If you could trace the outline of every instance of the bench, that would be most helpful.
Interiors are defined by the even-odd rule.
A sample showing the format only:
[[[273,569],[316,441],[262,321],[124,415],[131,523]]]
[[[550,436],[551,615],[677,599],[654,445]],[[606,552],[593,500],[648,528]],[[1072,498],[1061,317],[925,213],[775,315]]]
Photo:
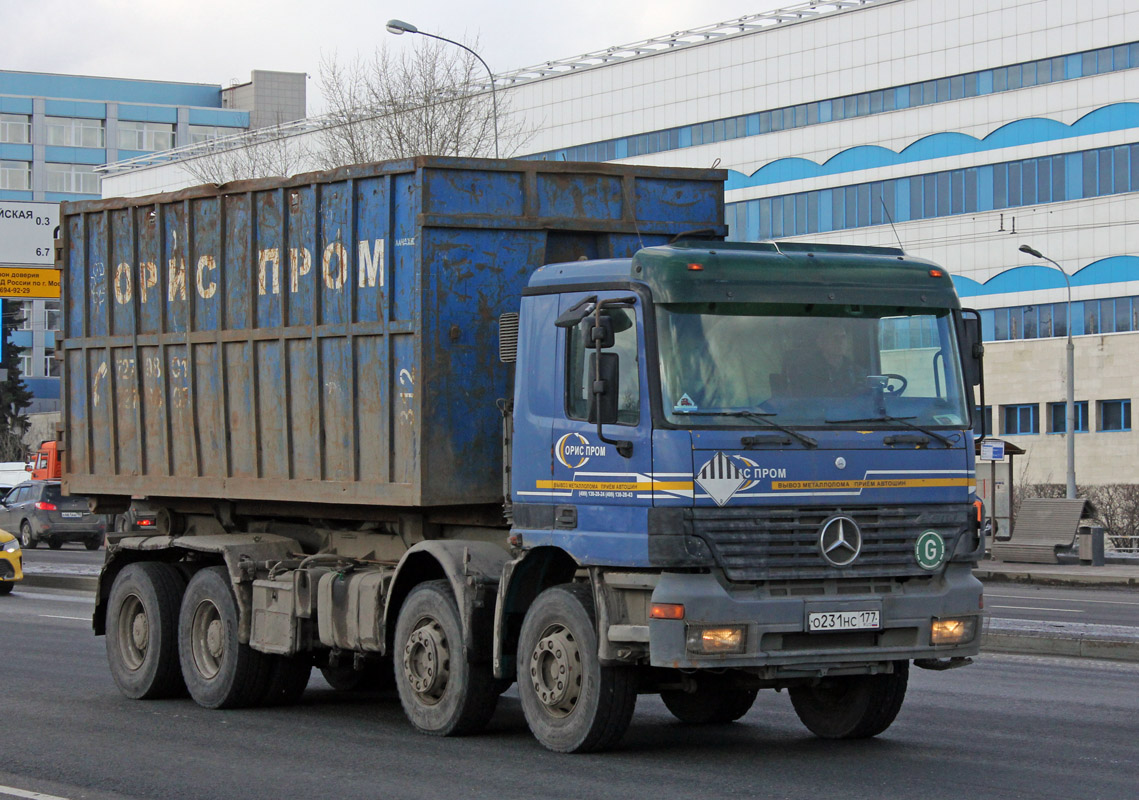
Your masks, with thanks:
[[[1091,511],[1087,499],[1031,498],[1023,501],[1010,539],[1005,542],[994,542],[991,547],[991,555],[994,560],[1009,562],[1052,564],[1059,563],[1057,553],[1062,549],[1070,549],[1074,546],[1080,522]]]

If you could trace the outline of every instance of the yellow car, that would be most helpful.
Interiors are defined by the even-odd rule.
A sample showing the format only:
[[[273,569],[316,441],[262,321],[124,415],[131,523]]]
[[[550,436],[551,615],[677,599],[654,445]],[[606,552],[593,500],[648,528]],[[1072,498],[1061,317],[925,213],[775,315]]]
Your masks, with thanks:
[[[0,596],[11,592],[16,582],[22,580],[23,576],[22,567],[22,552],[19,540],[6,531],[0,529]]]

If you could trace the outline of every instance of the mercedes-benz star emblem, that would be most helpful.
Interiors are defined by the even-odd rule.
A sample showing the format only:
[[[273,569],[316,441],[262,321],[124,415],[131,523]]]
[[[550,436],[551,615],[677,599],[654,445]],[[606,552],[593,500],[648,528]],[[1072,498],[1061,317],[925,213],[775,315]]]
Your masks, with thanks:
[[[861,532],[857,524],[852,518],[845,516],[835,516],[824,523],[819,536],[819,552],[825,560],[836,567],[844,567],[850,565],[859,555],[862,544]]]

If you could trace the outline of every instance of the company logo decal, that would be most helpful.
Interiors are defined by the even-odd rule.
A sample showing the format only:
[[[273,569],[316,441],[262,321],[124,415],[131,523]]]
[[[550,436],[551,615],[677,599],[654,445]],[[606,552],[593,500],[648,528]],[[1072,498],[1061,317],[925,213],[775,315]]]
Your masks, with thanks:
[[[569,469],[578,469],[588,463],[591,457],[603,457],[607,455],[607,447],[592,445],[584,435],[575,432],[566,434],[559,438],[555,445],[554,454],[559,463]]]
[[[862,545],[862,535],[858,525],[852,518],[845,516],[836,516],[827,521],[821,528],[818,543],[820,553],[827,562],[836,567],[844,567],[850,565],[859,555]]]
[[[918,537],[915,548],[915,555],[920,568],[930,571],[937,569],[944,561],[946,553],[946,546],[943,537],[935,531],[927,530]]]
[[[718,452],[701,467],[694,479],[696,484],[700,486],[718,506],[723,506],[738,492],[754,486],[757,481],[751,479],[751,470],[758,466],[754,461],[738,455],[728,455],[722,452]]]

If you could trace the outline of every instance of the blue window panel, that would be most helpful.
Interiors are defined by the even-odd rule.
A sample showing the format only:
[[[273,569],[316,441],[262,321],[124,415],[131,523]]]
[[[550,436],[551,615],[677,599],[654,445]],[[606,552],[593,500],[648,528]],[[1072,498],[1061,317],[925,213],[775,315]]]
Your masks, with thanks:
[[[1054,80],[1052,76],[1052,61],[1049,59],[1044,59],[1036,62],[1037,82],[1042,84],[1051,82]]]
[[[1064,156],[1065,162],[1066,182],[1065,199],[1076,199],[1082,197],[1083,175],[1083,156],[1079,153],[1071,153]]]
[[[1132,320],[1133,320],[1132,298],[1128,297],[1122,297],[1120,298],[1115,298],[1115,309],[1114,330],[1117,332],[1128,332],[1133,330]]]
[[[692,131],[690,127],[686,126],[679,130],[678,144],[679,148],[686,148],[692,146]]]
[[[33,191],[27,190],[0,190],[0,200],[32,201],[34,197]]]
[[[0,96],[0,113],[33,114],[33,102],[31,98],[17,97],[8,97]]]
[[[1084,301],[1075,301],[1071,303],[1071,332],[1073,336],[1084,335]]]
[[[978,94],[983,95],[993,93],[994,89],[993,76],[993,70],[984,70],[979,72],[977,76],[978,82]]]
[[[624,138],[616,140],[616,158],[619,159],[627,158],[629,156],[628,149],[628,141]]]
[[[982,330],[982,341],[995,341],[994,322],[995,311],[990,309],[979,311]]]
[[[1037,203],[1037,171],[1035,158],[1021,162],[1021,205],[1033,205]]]
[[[1049,422],[1048,433],[1065,433],[1067,429],[1067,401],[1048,404]],[[1073,405],[1075,427],[1076,433],[1085,433],[1089,432],[1088,423],[1088,401],[1075,401]]]
[[[994,166],[984,166],[976,169],[976,211],[987,211],[995,208],[994,195]]]
[[[1009,340],[1009,308],[994,309],[994,340],[999,341]]]
[[[106,151],[101,148],[86,148],[55,146],[45,146],[45,161],[51,163],[69,163],[91,165],[100,165],[106,163]]]
[[[1065,72],[1064,77],[1068,79],[1083,77],[1082,62],[1082,54],[1074,54],[1065,57]]]
[[[71,117],[95,119],[106,119],[106,103],[46,99],[45,104],[45,114],[49,116]]]
[[[747,202],[747,207],[746,224],[745,228],[747,241],[754,241],[760,238],[759,209],[759,200],[752,200]]]
[[[1021,192],[1022,188],[1021,177],[1022,168],[1020,162],[1013,162],[1008,164],[1007,197],[1007,206],[1020,206],[1022,197]]]
[[[992,166],[993,174],[993,198],[992,207],[996,209],[1004,208],[1009,206],[1008,193],[1008,164],[997,164]]]
[[[1125,400],[1105,400],[1099,402],[1099,411],[1098,430],[1105,432],[1131,431],[1131,402],[1129,398]]]
[[[909,86],[901,86],[894,89],[894,96],[895,108],[902,109],[910,107],[910,91]]]
[[[834,230],[833,215],[834,191],[829,189],[818,191],[819,199],[818,198],[819,213],[819,227],[820,231],[829,231]]]
[[[119,104],[118,119],[130,121],[150,122],[177,123],[177,108],[166,106],[143,106],[124,104]]]
[[[34,152],[32,144],[22,144],[0,143],[0,160],[32,161]]]
[[[1067,316],[1068,310],[1066,303],[1053,304],[1053,336],[1060,337],[1066,337],[1068,330]]]
[[[1113,170],[1112,183],[1113,181],[1113,191],[1118,192],[1125,192],[1131,189],[1130,178],[1129,149],[1127,145],[1114,148],[1112,152]]]
[[[911,219],[910,214],[910,181],[905,179],[902,179],[894,181],[895,191],[895,204],[893,210],[896,222],[908,221]]]
[[[963,195],[964,210],[967,212],[974,212],[978,210],[978,170],[974,168],[964,170],[964,180]]]
[[[783,206],[783,236],[787,236],[796,235],[795,216],[796,205],[794,196],[784,197]]]
[[[1010,405],[1002,406],[1002,433],[1009,435],[1031,435],[1039,433],[1039,404],[1023,404],[1021,405]]]
[[[819,210],[819,192],[815,191],[806,193],[806,233],[818,233],[820,229],[819,219],[820,215]]]
[[[760,131],[759,120],[759,113],[748,114],[746,120],[746,131],[748,136],[758,135]]]

